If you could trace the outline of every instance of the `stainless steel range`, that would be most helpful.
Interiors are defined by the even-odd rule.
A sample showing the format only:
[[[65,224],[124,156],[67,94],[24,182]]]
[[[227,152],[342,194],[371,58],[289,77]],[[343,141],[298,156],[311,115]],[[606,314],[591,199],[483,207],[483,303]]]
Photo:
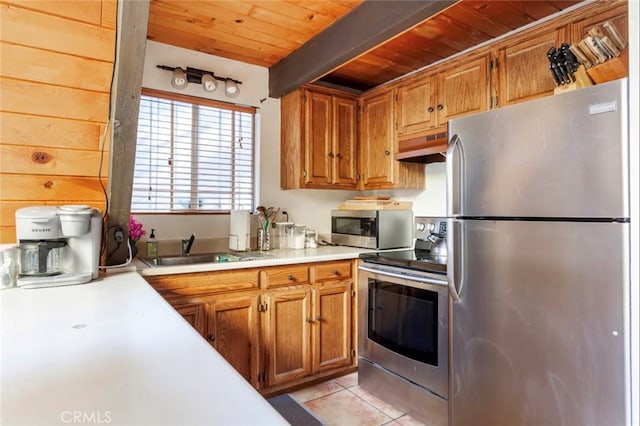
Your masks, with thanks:
[[[371,393],[410,413],[413,417],[430,425],[447,425],[448,412],[448,309],[449,299],[446,276],[446,243],[447,223],[445,219],[430,217],[415,217],[414,224],[415,247],[411,250],[381,252],[362,254],[358,284],[358,315],[359,385]]]

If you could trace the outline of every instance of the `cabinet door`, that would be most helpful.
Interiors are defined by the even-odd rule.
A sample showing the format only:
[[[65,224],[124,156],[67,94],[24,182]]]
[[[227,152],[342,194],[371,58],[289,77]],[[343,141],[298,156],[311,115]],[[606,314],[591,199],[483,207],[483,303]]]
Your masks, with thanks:
[[[179,314],[201,335],[204,336],[205,334],[205,305],[202,303],[177,303],[174,307]]]
[[[555,83],[550,73],[547,52],[551,47],[558,47],[565,39],[565,32],[564,29],[539,34],[535,37],[514,44],[498,51],[499,98],[498,105],[503,106],[553,94]]]
[[[438,90],[437,94],[438,100],[436,107],[438,115],[438,126],[445,125],[449,119],[460,117],[470,114],[485,111],[489,108],[489,80],[487,55],[444,70],[438,74]]]
[[[320,284],[313,287],[313,319],[312,334],[313,372],[317,373],[325,370],[352,364],[351,349],[351,280],[333,285]]]
[[[390,90],[379,95],[363,99],[362,126],[362,135],[360,151],[362,180],[366,190],[378,186],[389,186],[393,184],[393,177],[394,166],[393,162],[394,142],[393,111],[393,92]]]
[[[306,91],[305,126],[305,164],[306,175],[305,178],[305,185],[309,184],[318,185],[330,185],[332,182],[332,162],[334,154],[332,151],[331,131],[332,127],[332,97],[329,95]]]
[[[206,337],[221,355],[248,381],[256,387],[258,383],[259,360],[258,321],[258,295],[253,295],[228,298],[217,298],[209,303],[209,323]]]
[[[311,297],[309,286],[299,289],[278,291],[267,293],[263,296],[267,306],[266,317],[263,334],[266,354],[267,386],[272,386],[282,384],[310,374],[311,370],[310,331],[312,320],[310,306]]]
[[[626,2],[613,9],[610,5],[602,6],[608,9],[584,19],[571,24],[570,26],[571,42],[575,43],[583,39],[591,28],[599,25],[608,20],[612,22],[625,41],[628,40],[628,14]]]
[[[333,97],[333,169],[332,171],[334,184],[355,188],[357,181],[356,177],[357,171],[357,153],[356,149],[357,143],[356,120],[357,102],[353,99],[346,99],[338,97]]]
[[[397,135],[401,136],[413,134],[421,132],[437,126],[437,116],[435,106],[435,79],[430,76],[426,78],[422,78],[405,83],[397,88],[396,119],[397,131]]]

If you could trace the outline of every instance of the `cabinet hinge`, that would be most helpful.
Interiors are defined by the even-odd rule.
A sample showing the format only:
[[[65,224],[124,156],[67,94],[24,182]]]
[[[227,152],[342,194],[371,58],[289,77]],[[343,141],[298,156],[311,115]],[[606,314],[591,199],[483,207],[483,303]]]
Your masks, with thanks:
[[[303,94],[302,96],[303,102],[305,102],[306,104],[307,98],[306,94]]]
[[[490,69],[498,69],[498,58],[491,58],[490,63]]]
[[[306,170],[303,170],[303,173],[302,173],[305,178],[307,177],[307,173]]]
[[[355,349],[351,349],[351,358],[354,358],[356,356],[356,352]]]
[[[498,107],[498,96],[495,96],[494,99],[493,105],[494,107]]]
[[[395,101],[397,102],[399,98],[398,99],[398,95],[396,92],[395,97]]]
[[[260,303],[258,306],[258,311],[261,312],[267,312],[268,308],[268,305],[265,301],[264,303]]]
[[[356,174],[356,181],[359,181],[360,179],[360,174]]]
[[[354,297],[356,296],[356,292],[355,290],[351,290],[351,296]]]

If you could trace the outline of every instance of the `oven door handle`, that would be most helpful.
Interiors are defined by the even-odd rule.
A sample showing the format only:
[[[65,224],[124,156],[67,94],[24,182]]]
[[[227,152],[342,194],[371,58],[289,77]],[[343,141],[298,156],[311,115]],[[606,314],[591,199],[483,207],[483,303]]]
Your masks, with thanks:
[[[381,275],[386,276],[404,279],[430,284],[445,286],[447,286],[447,282],[443,280],[439,280],[420,276],[410,275],[397,273],[385,270],[382,270],[361,265],[358,269],[368,272]]]

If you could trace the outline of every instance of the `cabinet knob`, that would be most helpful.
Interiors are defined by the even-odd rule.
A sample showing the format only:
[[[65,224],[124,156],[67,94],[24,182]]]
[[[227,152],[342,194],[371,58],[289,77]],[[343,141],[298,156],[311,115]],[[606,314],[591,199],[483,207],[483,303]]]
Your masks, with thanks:
[[[428,112],[431,113],[434,111],[434,108],[430,106],[429,108],[428,106]]]
[[[334,156],[335,155],[331,152],[329,152],[328,155],[330,158],[333,158]]]
[[[385,150],[384,152],[385,156],[389,156],[390,155],[390,151],[389,150]]]
[[[320,315],[317,315],[316,318],[317,321],[322,321],[322,319]]]
[[[214,342],[216,338],[216,336],[212,334],[210,334],[208,339],[210,342]]]
[[[444,109],[443,108],[443,106],[444,105],[441,104],[437,105],[437,109],[440,110]]]
[[[338,270],[334,270],[333,273],[333,275],[338,276],[340,275],[340,272]]]
[[[306,321],[307,323],[311,323],[315,322],[310,318],[307,318]]]
[[[287,278],[289,281],[294,281],[294,279],[295,279],[293,275],[288,275]]]
[[[336,153],[335,156],[337,158],[341,158],[341,154],[340,153]]]

